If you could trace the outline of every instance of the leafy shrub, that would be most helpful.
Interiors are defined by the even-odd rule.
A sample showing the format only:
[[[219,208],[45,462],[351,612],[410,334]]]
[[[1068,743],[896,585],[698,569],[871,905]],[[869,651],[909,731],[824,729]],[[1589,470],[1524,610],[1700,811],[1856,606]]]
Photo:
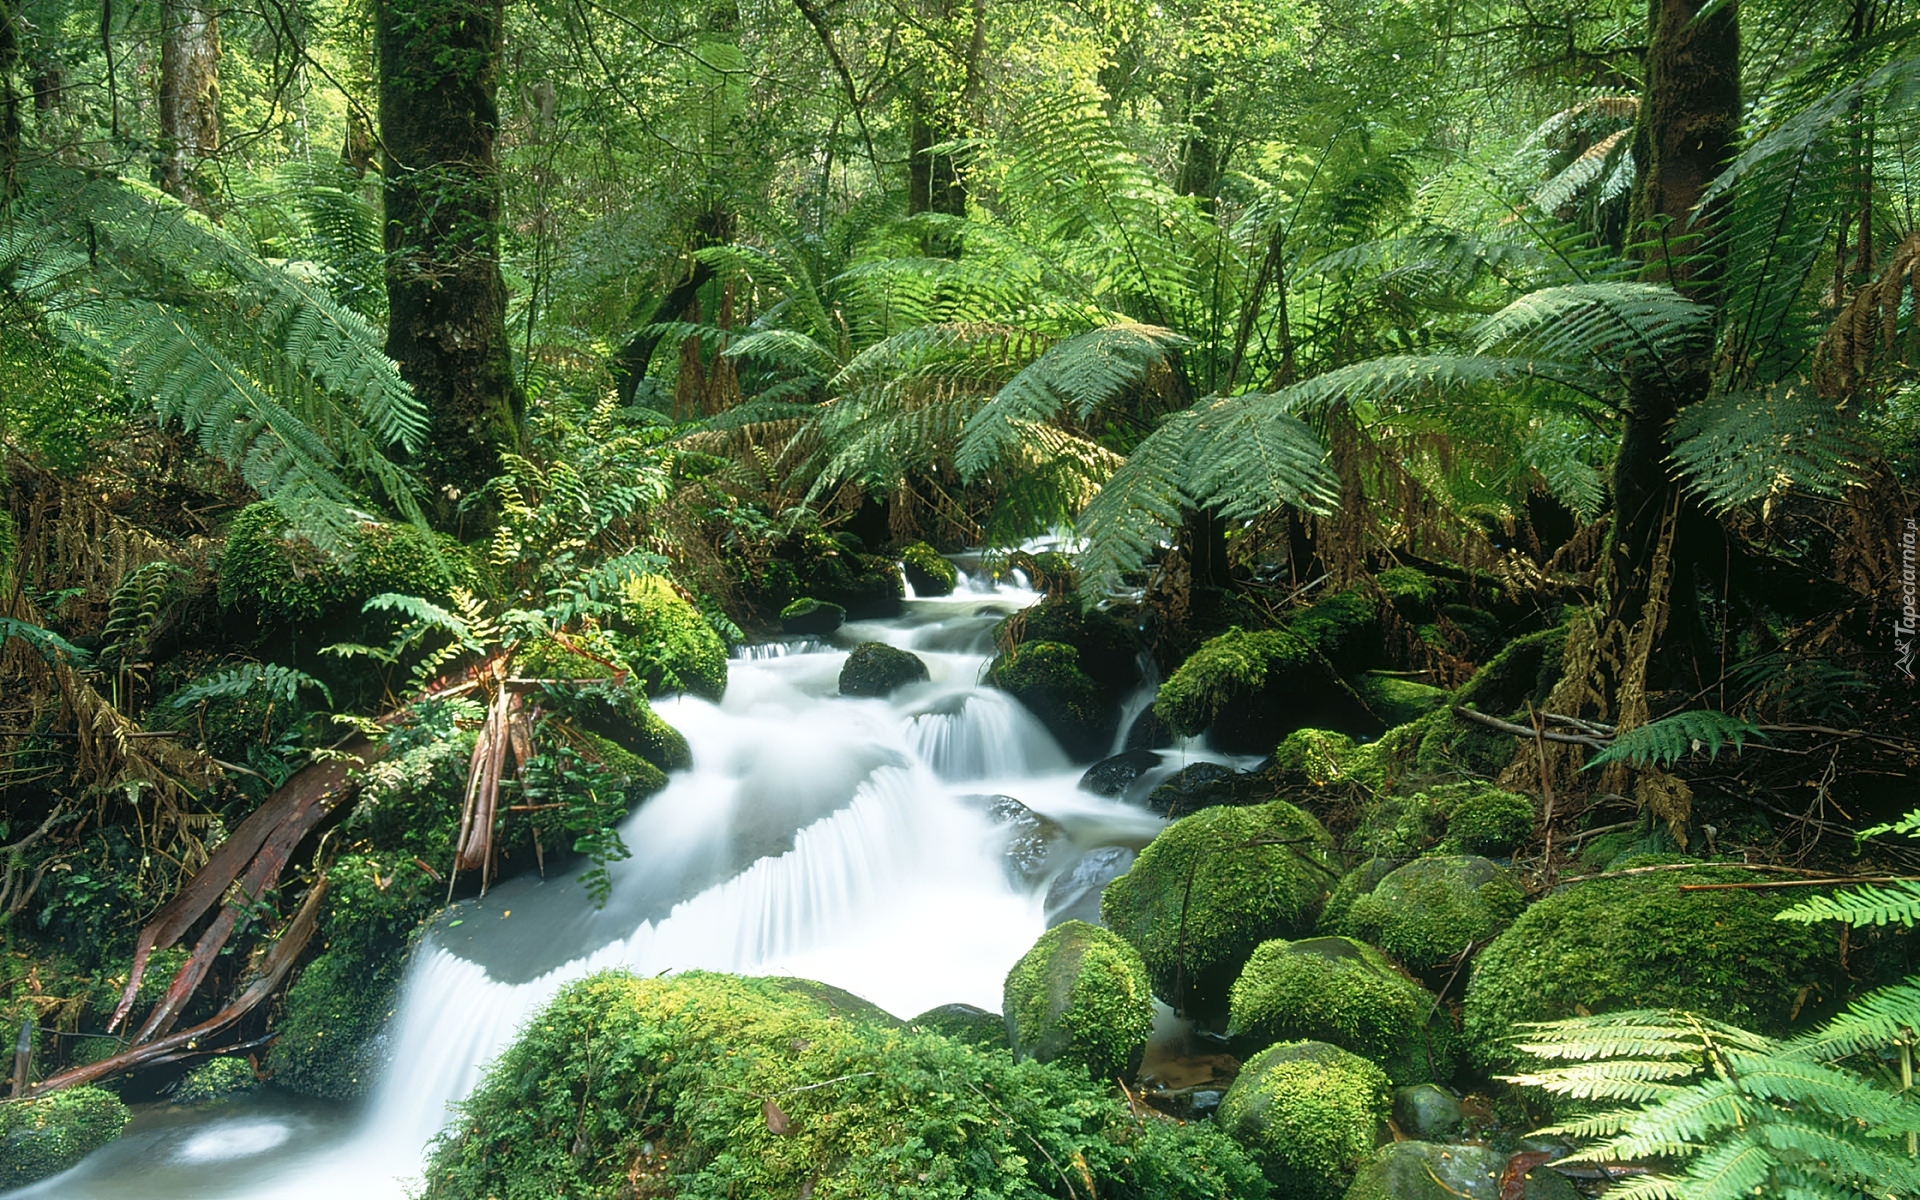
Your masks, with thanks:
[[[1106,1080],[1133,1072],[1152,1028],[1153,1014],[1149,984],[1139,954],[1123,940],[1107,930],[1078,921],[1067,921],[1047,931],[1010,971],[1005,982],[1004,1008],[1015,1056],[1083,1065],[1093,1079]]]

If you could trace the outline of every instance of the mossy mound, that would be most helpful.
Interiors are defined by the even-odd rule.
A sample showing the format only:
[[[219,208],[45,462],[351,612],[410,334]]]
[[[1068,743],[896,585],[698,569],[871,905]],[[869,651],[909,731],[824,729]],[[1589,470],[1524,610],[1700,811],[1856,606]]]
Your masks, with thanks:
[[[1343,782],[1351,778],[1347,768],[1356,748],[1352,739],[1345,734],[1329,730],[1308,728],[1294,731],[1283,740],[1275,751],[1269,774],[1283,787],[1313,789]]]
[[[1506,857],[1530,838],[1536,823],[1531,799],[1478,781],[1435,785],[1409,795],[1379,795],[1366,805],[1352,843],[1371,855],[1406,859],[1429,850]]]
[[[1524,709],[1529,701],[1541,706],[1557,681],[1566,638],[1566,628],[1562,626],[1513,638],[1453,694],[1452,703],[1494,715],[1505,716]]]
[[[954,1041],[982,1049],[1009,1048],[1007,1025],[1002,1015],[962,1003],[940,1005],[918,1015],[908,1022],[909,1026],[939,1034]]]
[[[727,649],[724,640],[700,612],[667,578],[657,575],[635,575],[622,584],[614,628],[616,642],[629,665],[637,672],[650,697],[682,691],[718,702],[725,690],[727,679]]]
[[[571,683],[548,686],[538,693],[542,707],[566,720],[577,731],[602,738],[664,772],[683,769],[691,764],[691,752],[684,736],[655,712],[635,680],[620,682],[604,677],[604,668],[575,656],[558,665],[572,667],[566,673],[536,675],[544,679],[573,679]],[[538,658],[522,668],[538,665]]]
[[[837,630],[846,620],[846,610],[840,605],[806,596],[791,602],[780,610],[780,619],[783,633],[806,636],[824,636]]]
[[[899,556],[904,575],[918,597],[946,596],[952,593],[958,581],[958,570],[926,542],[914,542],[903,548]]]
[[[1526,797],[1483,784],[1464,784],[1447,799],[1445,848],[1464,854],[1495,856],[1510,855],[1531,838],[1535,828],[1535,816],[1532,801]]]
[[[1520,1190],[1503,1191],[1502,1184],[1510,1159],[1508,1155],[1484,1146],[1469,1144],[1441,1144],[1418,1141],[1399,1141],[1381,1148],[1357,1175],[1343,1200],[1579,1200],[1581,1194],[1568,1180],[1547,1166],[1537,1166],[1525,1176]]]
[[[352,945],[327,950],[305,966],[285,995],[269,1060],[276,1084],[300,1093],[337,1101],[366,1096],[384,1072],[388,1054],[381,1035],[396,1009],[401,971],[397,949],[391,960],[362,953]]]
[[[1346,914],[1355,900],[1369,893],[1399,864],[1393,859],[1375,857],[1367,860],[1343,876],[1329,895],[1318,922],[1318,929],[1324,933],[1335,933],[1342,928]]]
[[[985,682],[1014,696],[1046,726],[1069,755],[1084,761],[1102,756],[1110,745],[1118,726],[1119,707],[1112,697],[1081,669],[1079,651],[1068,644],[1041,641],[1023,643],[994,659]]]
[[[38,1099],[0,1105],[0,1187],[17,1188],[67,1170],[96,1149],[119,1137],[130,1117],[127,1107],[115,1094],[98,1087],[83,1086],[64,1089]]]
[[[756,578],[743,581],[754,603],[764,611],[781,611],[795,600],[806,598],[839,606],[852,619],[897,617],[906,588],[899,567],[889,559],[862,553],[857,539],[812,533],[791,535],[775,547],[772,558],[764,564]]]
[[[1414,721],[1449,703],[1450,693],[1445,689],[1379,672],[1368,672],[1357,677],[1353,686],[1362,704],[1386,728]]]
[[[1221,1102],[1215,1122],[1251,1153],[1281,1196],[1294,1200],[1330,1200],[1341,1195],[1378,1144],[1378,1132],[1389,1111],[1388,1079],[1377,1066],[1345,1050],[1321,1042],[1305,1041],[1274,1045],[1246,1062]]]
[[[1156,993],[1190,1015],[1207,1021],[1226,1016],[1229,988],[1257,946],[1275,938],[1298,938],[1310,932],[1333,875],[1328,865],[1329,837],[1314,818],[1289,803],[1277,801],[1258,806],[1209,808],[1168,825],[1141,853],[1127,873],[1107,884],[1102,901],[1102,920],[1140,951]]]
[[[1483,857],[1463,855],[1422,858],[1391,871],[1369,892],[1353,900],[1342,923],[1342,932],[1375,945],[1415,972],[1427,971],[1461,954],[1471,944],[1485,943],[1519,915],[1526,898],[1509,873]]]
[[[882,643],[868,642],[857,646],[849,655],[839,675],[838,688],[840,694],[850,696],[883,697],[909,684],[927,681],[930,677],[926,664],[915,654]]]
[[[251,1090],[258,1082],[254,1069],[245,1059],[227,1056],[215,1058],[188,1073],[174,1089],[173,1100],[180,1104],[196,1104],[221,1100]]]
[[[1152,1029],[1153,1015],[1149,982],[1140,956],[1127,942],[1105,929],[1079,921],[1067,921],[1047,931],[1010,971],[1003,987],[1006,1022],[1015,1057],[1082,1065],[1094,1080],[1132,1075]]]
[[[1154,710],[1176,732],[1190,737],[1207,731],[1215,748],[1228,752],[1264,752],[1296,729],[1318,726],[1356,734],[1372,732],[1380,727],[1312,641],[1291,629],[1251,632],[1235,627],[1203,644],[1157,689]]]
[[[1832,931],[1772,919],[1793,901],[1791,894],[1758,890],[1680,891],[1684,885],[1752,882],[1751,873],[1702,865],[1696,868],[1588,881],[1570,886],[1533,904],[1479,955],[1464,1002],[1464,1032],[1481,1063],[1503,1067],[1515,1061],[1509,1045],[1518,1023],[1637,1008],[1685,1008],[1768,1034],[1778,1034],[1822,1011],[1835,998],[1838,971]]]
[[[1261,944],[1232,987],[1229,1035],[1249,1047],[1296,1040],[1323,1041],[1353,1052],[1381,1067],[1396,1085],[1450,1078],[1456,1053],[1450,1021],[1427,990],[1398,972],[1376,949],[1348,938],[1322,937],[1293,942],[1275,940]]]
[[[1007,618],[996,630],[997,637],[1013,633],[1015,643],[1052,642],[1073,646],[1079,653],[1080,669],[1110,693],[1116,703],[1141,680],[1138,659],[1141,644],[1133,629],[1116,617],[1104,611],[1084,607],[1078,595],[1072,594],[1045,601]]]
[[[1389,729],[1374,742],[1357,748],[1345,765],[1350,777],[1381,794],[1395,794],[1426,786],[1497,775],[1513,758],[1515,738],[1458,717],[1447,707],[1439,708],[1412,722]]]
[[[366,523],[353,527],[337,550],[327,550],[293,534],[284,515],[263,501],[244,508],[229,524],[219,566],[218,600],[223,608],[234,610],[264,628],[282,628],[326,618],[357,616],[366,599],[388,592],[445,600],[455,588],[475,588],[479,580],[465,549],[448,537],[429,538],[411,525]]]
[[[1236,1200],[1268,1194],[1256,1168],[1230,1140],[1208,1126],[1135,1119],[1107,1089],[1074,1070],[974,1049],[933,1033],[863,1018],[777,981],[690,972],[664,980],[607,972],[571,985],[524,1027],[431,1153],[423,1175],[423,1200],[523,1200],[554,1196],[593,1200],[656,1194],[747,1197],[811,1195],[816,1200],[853,1200],[879,1196],[1034,1196],[1055,1194],[1061,1163],[1103,1200]]]

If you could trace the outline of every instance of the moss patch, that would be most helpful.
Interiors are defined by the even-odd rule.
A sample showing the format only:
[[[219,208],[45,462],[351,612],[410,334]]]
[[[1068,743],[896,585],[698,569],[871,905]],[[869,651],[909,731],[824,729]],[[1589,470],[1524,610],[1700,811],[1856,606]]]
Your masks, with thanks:
[[[1041,641],[1024,643],[995,658],[987,674],[985,682],[1014,696],[1044,724],[1071,756],[1083,760],[1100,757],[1109,746],[1118,727],[1119,707],[1109,694],[1081,669],[1079,651],[1068,644]]]
[[[1007,975],[1004,991],[1004,1009],[1015,1056],[1082,1065],[1096,1081],[1132,1074],[1152,1028],[1153,1014],[1149,985],[1141,958],[1127,942],[1105,929],[1079,921],[1067,921],[1047,931]]]
[[[953,592],[958,580],[957,569],[926,542],[914,542],[903,548],[899,556],[904,574],[917,596],[926,597],[944,596]]]
[[[243,509],[230,523],[219,569],[218,601],[265,627],[281,627],[318,618],[357,615],[365,600],[388,591],[444,601],[454,588],[475,588],[479,582],[464,548],[448,537],[432,540],[410,525],[369,523],[356,526],[336,553],[293,535],[283,514],[265,501]]]
[[[1354,754],[1355,744],[1347,735],[1333,731],[1309,728],[1293,731],[1276,749],[1269,773],[1281,786],[1296,788],[1321,788],[1350,779],[1347,764]]]
[[[1369,672],[1358,677],[1354,684],[1355,691],[1367,709],[1383,726],[1391,727],[1414,721],[1448,703],[1450,694],[1444,689],[1383,673]]]
[[[1280,1195],[1295,1200],[1332,1200],[1340,1195],[1376,1147],[1379,1127],[1389,1111],[1387,1076],[1373,1064],[1349,1052],[1324,1043],[1308,1041],[1275,1045],[1247,1062],[1222,1101],[1215,1121],[1253,1154]]]
[[[1342,932],[1371,943],[1416,972],[1427,971],[1462,953],[1470,943],[1484,943],[1520,914],[1525,895],[1507,872],[1476,855],[1421,858],[1387,874],[1370,892],[1354,899],[1342,923]]]
[[[1459,787],[1447,800],[1445,847],[1456,852],[1476,855],[1507,856],[1531,839],[1535,826],[1533,802],[1526,797],[1483,784],[1466,784]]]
[[[1071,594],[1043,602],[1007,618],[996,629],[997,638],[1015,633],[1014,642],[1053,642],[1073,646],[1079,653],[1079,666],[1091,678],[1111,693],[1116,701],[1139,682],[1139,640],[1131,627],[1107,612],[1084,607],[1078,595]]]
[[[1378,950],[1347,938],[1325,937],[1293,942],[1277,940],[1261,944],[1232,987],[1229,1035],[1252,1047],[1293,1040],[1321,1040],[1362,1056],[1382,1068],[1396,1085],[1450,1078],[1454,1059],[1454,1039],[1449,1019],[1437,1009],[1433,994],[1398,972]]]
[[[196,1104],[219,1100],[251,1090],[258,1082],[252,1065],[244,1059],[233,1057],[218,1057],[187,1073],[173,1092],[174,1102],[182,1104]]]
[[[857,646],[849,655],[839,675],[838,688],[841,695],[883,697],[908,684],[927,681],[930,677],[925,663],[913,653],[878,642],[868,642]]]
[[[725,642],[694,605],[684,598],[669,580],[659,575],[637,575],[625,581],[621,587],[619,609],[614,626],[617,644],[651,696],[683,691],[718,702],[727,683],[727,652]]]
[[[94,1150],[119,1137],[129,1119],[128,1109],[114,1094],[98,1087],[82,1086],[61,1090],[44,1098],[0,1105],[0,1187],[19,1187],[67,1170]]]
[[[1352,733],[1368,733],[1381,728],[1346,683],[1333,673],[1328,660],[1312,640],[1291,629],[1251,632],[1235,627],[1203,644],[1157,690],[1154,711],[1176,732],[1189,736],[1209,731],[1217,748],[1231,752],[1263,752],[1294,730],[1313,725]]]

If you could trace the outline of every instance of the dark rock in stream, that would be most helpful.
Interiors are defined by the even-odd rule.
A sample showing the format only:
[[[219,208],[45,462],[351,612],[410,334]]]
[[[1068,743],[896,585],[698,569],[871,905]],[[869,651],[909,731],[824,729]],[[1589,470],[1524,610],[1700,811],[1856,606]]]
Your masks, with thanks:
[[[904,686],[919,682],[926,682],[930,677],[926,663],[911,652],[878,642],[867,642],[859,645],[850,653],[839,675],[838,690],[844,696],[884,697]]]
[[[1172,748],[1176,741],[1176,736],[1170,725],[1158,715],[1153,706],[1150,705],[1135,717],[1126,734],[1124,744],[1127,750]]]
[[[1102,892],[1107,884],[1127,872],[1136,858],[1136,851],[1126,847],[1108,846],[1086,852],[1055,879],[1048,891],[1044,904],[1045,921],[1048,929],[1073,919],[1102,925],[1100,910]]]
[[[1010,882],[1019,887],[1033,888],[1043,881],[1068,843],[1064,830],[1055,822],[1034,812],[1016,798],[1003,795],[969,795],[959,797],[960,802],[981,812],[1002,828],[1008,836],[1002,865]]]
[[[1260,803],[1273,797],[1274,789],[1270,781],[1258,774],[1238,772],[1219,764],[1201,762],[1184,768],[1153,789],[1145,802],[1150,811],[1172,820],[1215,805],[1247,805]]]
[[[1347,1200],[1501,1200],[1500,1180],[1510,1162],[1509,1156],[1479,1145],[1399,1141],[1381,1148],[1370,1162],[1361,1168],[1345,1195]],[[1577,1200],[1580,1194],[1565,1178],[1547,1166],[1535,1166],[1525,1177],[1524,1200]]]
[[[1161,755],[1155,751],[1144,749],[1131,749],[1097,762],[1084,773],[1078,783],[1080,789],[1100,796],[1119,798],[1125,796],[1134,783],[1147,773],[1161,766]]]

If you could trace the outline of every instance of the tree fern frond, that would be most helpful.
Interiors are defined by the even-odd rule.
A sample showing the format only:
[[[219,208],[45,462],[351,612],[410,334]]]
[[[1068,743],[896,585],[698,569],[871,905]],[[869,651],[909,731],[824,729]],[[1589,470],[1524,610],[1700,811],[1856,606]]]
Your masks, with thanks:
[[[1138,444],[1081,514],[1075,530],[1087,541],[1076,562],[1084,595],[1097,596],[1120,586],[1122,576],[1143,567],[1180,525],[1192,501],[1184,487],[1191,465],[1191,447],[1200,425],[1200,412],[1189,408],[1170,417]]]
[[[1739,751],[1749,738],[1764,738],[1765,734],[1752,723],[1715,710],[1686,710],[1619,733],[1607,747],[1589,759],[1585,765],[1588,770],[1613,762],[1628,762],[1635,766],[1669,766],[1691,752],[1703,750],[1713,759],[1728,745]]]
[[[330,689],[321,681],[300,670],[271,663],[254,663],[225,669],[203,677],[172,693],[162,705],[167,709],[181,709],[211,699],[232,698],[258,693],[283,703],[293,703],[303,688],[317,689],[331,706],[332,700]]]
[[[1786,1053],[1811,1060],[1830,1061],[1867,1051],[1893,1046],[1913,1036],[1913,1031],[1920,1030],[1920,975],[1895,985],[1880,988],[1858,999],[1825,1025],[1788,1043]],[[1823,916],[1807,916],[1798,911],[1807,906],[1796,906],[1780,914],[1778,919],[1805,921],[1828,919]]]
[[[1484,321],[1472,333],[1479,350],[1513,356],[1533,356],[1555,362],[1583,364],[1598,361],[1617,371],[1626,362],[1660,363],[1707,327],[1714,314],[1711,307],[1690,301],[1665,285],[1633,282],[1581,283],[1542,289],[1523,296]]]
[[[1900,881],[1884,887],[1868,884],[1827,897],[1813,897],[1779,913],[1777,918],[1805,923],[1834,920],[1857,926],[1880,926],[1898,924],[1911,928],[1920,918],[1920,885],[1910,881]]]
[[[1762,393],[1724,393],[1686,407],[1674,425],[1672,457],[1691,487],[1715,512],[1757,500],[1769,500],[1792,491],[1835,498],[1859,480],[1860,465],[1872,452],[1836,406],[1822,401],[1804,387],[1784,385]]]
[[[83,668],[91,663],[91,656],[83,649],[72,644],[58,634],[39,625],[17,618],[0,616],[0,646],[9,640],[17,639],[23,642],[36,654],[50,664],[64,661]]]

